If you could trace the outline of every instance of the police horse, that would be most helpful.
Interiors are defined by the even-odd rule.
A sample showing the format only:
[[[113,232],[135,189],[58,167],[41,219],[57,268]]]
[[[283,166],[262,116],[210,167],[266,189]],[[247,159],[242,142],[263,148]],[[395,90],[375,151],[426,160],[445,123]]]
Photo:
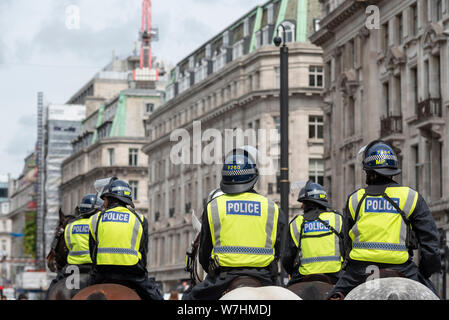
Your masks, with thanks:
[[[68,251],[64,238],[64,231],[66,226],[76,218],[74,215],[65,215],[60,208],[59,213],[59,222],[56,228],[54,238],[51,245],[51,249],[47,257],[47,265],[50,270],[58,273],[58,281],[52,284],[47,293],[47,300],[70,300],[80,289],[70,289],[71,285],[76,288],[75,284],[68,284],[69,279],[65,278],[60,279],[59,273],[60,274],[66,271]],[[87,284],[88,278],[88,274],[80,273],[79,278],[79,288],[84,288]]]
[[[407,278],[397,277],[393,277],[391,278],[381,278],[368,281],[361,284],[349,292],[344,300],[440,300],[431,290],[419,282]]]

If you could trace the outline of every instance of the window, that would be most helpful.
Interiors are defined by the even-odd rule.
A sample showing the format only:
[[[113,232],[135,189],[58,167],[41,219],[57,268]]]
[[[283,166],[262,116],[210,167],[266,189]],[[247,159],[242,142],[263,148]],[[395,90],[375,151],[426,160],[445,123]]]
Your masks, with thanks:
[[[275,67],[275,87],[276,89],[280,88],[280,67]]]
[[[267,193],[269,194],[273,194],[274,192],[274,187],[273,183],[268,183],[268,189]]]
[[[320,30],[320,19],[313,19],[314,32],[316,32]]]
[[[389,98],[389,84],[388,82],[384,82],[382,86],[383,90],[384,104],[384,111],[386,116],[388,116],[390,111]]]
[[[269,28],[270,27],[266,26],[262,29],[262,46],[265,45],[269,44]]]
[[[138,164],[138,149],[129,149],[129,166],[137,166]]]
[[[322,185],[323,185],[324,175],[324,161],[321,159],[309,159],[309,180],[311,180]]]
[[[411,69],[411,76],[412,88],[411,92],[414,96],[414,100],[413,98],[414,104],[414,110],[415,114],[418,114],[418,74],[417,67],[415,67]]]
[[[417,6],[416,4],[411,7],[412,13],[412,27],[411,29],[413,33],[413,36],[416,36],[418,33],[418,13]]]
[[[382,26],[383,42],[383,46],[385,52],[388,48],[389,44],[389,37],[388,22]]]
[[[233,51],[233,60],[237,59],[242,56],[243,56],[243,40],[241,40],[234,44]]]
[[[280,122],[280,116],[275,116],[277,117],[274,117],[275,128],[276,128],[279,138],[281,133]]]
[[[8,189],[6,188],[0,188],[0,198],[7,198],[8,196]]]
[[[309,66],[309,86],[312,87],[323,87],[323,74],[324,74],[322,66]]]
[[[293,23],[286,21],[281,24],[284,26],[285,30],[285,42],[294,42],[295,40],[294,33],[295,35],[295,27]],[[284,30],[280,25],[278,28],[278,33],[283,39],[284,34]]]
[[[401,14],[397,16],[397,31],[398,43],[400,46],[403,42],[403,23],[402,14]]]
[[[226,49],[221,47],[220,52],[217,51],[213,59],[213,71],[215,72],[221,69],[226,63]]]
[[[109,162],[109,166],[114,166],[115,162],[115,159],[114,150],[115,149],[111,148],[109,150],[108,148]]]
[[[436,13],[436,21],[438,21],[442,20],[443,15],[442,0],[436,0],[436,9],[435,7]]]
[[[145,105],[145,109],[146,113],[150,113],[154,111],[154,103],[146,103]]]
[[[138,199],[138,181],[129,181],[129,187],[130,185],[133,201],[139,200]]]
[[[309,116],[309,138],[312,139],[316,138],[321,139],[323,138],[323,117],[321,116]]]
[[[413,163],[412,163],[414,170],[414,178],[415,182],[414,189],[417,189],[415,190],[419,191],[420,187],[419,170],[420,168],[419,159],[419,147],[418,145],[414,145],[411,149],[412,149],[412,158]]]
[[[355,105],[354,98],[352,97],[348,97],[348,100],[346,108],[345,117],[345,137],[349,137],[354,135],[355,131]]]
[[[401,107],[401,98],[402,94],[401,85],[401,76],[399,75],[395,76],[394,76],[395,94],[396,95],[395,100],[394,106],[397,111],[398,109],[400,113]]]

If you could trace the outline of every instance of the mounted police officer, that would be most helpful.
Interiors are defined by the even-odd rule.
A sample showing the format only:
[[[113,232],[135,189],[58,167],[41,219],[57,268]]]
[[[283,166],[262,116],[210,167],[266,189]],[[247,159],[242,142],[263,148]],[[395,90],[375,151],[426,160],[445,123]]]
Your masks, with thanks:
[[[381,140],[376,140],[360,150],[359,154],[363,152],[363,168],[366,173],[366,181],[367,187],[356,190],[348,198],[345,211],[348,229],[348,246],[350,247],[347,264],[344,273],[329,294],[329,299],[341,299],[350,291],[358,285],[365,281],[368,272],[374,265],[380,269],[392,269],[401,273],[406,277],[422,283],[438,295],[432,283],[429,278],[432,274],[440,271],[439,234],[430,210],[421,195],[416,191],[408,187],[402,186],[391,178],[401,173],[395,152],[387,143]],[[413,250],[418,248],[419,243],[420,253],[419,268],[412,260]]]
[[[65,269],[69,266],[77,266],[80,273],[88,274],[91,270],[92,262],[89,251],[89,221],[91,216],[103,208],[103,201],[95,194],[87,194],[82,199],[80,204],[75,209],[75,213],[76,219],[66,225],[64,232],[64,239],[67,249],[67,255],[66,257],[67,263],[62,270],[58,272],[57,277],[53,279],[47,291],[47,295],[57,282],[69,276]]]
[[[281,233],[285,224],[285,219],[276,204],[272,201],[256,192],[254,186],[258,180],[257,155],[257,149],[250,147],[243,147],[232,150],[225,158],[220,188],[224,194],[212,197],[210,202],[205,205],[202,218],[202,226],[200,235],[199,262],[207,274],[205,279],[183,295],[183,300],[216,300],[220,298],[233,280],[240,276],[248,276],[258,279],[262,285],[276,285],[278,276],[277,263],[279,259],[281,246]]]
[[[287,248],[283,254],[282,261],[284,268],[291,277],[287,287],[298,282],[305,281],[310,275],[323,274],[334,284],[337,282],[342,265],[344,255],[343,240],[343,218],[341,213],[334,211],[330,209],[330,204],[327,199],[327,194],[323,187],[319,184],[309,180],[299,193],[298,202],[301,202],[305,214],[296,216],[290,223],[290,235]]]
[[[163,300],[163,296],[157,287],[153,278],[149,278],[146,267],[147,263],[148,239],[148,221],[142,214],[138,214],[134,209],[134,204],[132,200],[131,189],[126,182],[113,177],[104,188],[100,197],[104,200],[104,209],[90,218],[90,253],[93,263],[93,270],[90,280],[90,285],[101,283],[117,283],[133,288],[143,299],[152,300]]]
[[[92,262],[89,249],[89,223],[90,217],[103,208],[103,200],[99,198],[96,194],[89,194],[84,196],[78,208],[78,214],[77,218],[66,226],[64,234],[65,243],[69,251],[68,254],[67,261],[69,265],[76,265],[80,268],[80,272],[88,273],[91,269]]]

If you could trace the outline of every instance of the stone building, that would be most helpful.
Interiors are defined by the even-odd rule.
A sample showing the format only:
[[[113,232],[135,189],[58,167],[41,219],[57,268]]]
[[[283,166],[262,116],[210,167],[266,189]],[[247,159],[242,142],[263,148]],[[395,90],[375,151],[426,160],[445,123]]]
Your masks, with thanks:
[[[179,288],[181,282],[188,279],[188,275],[184,270],[186,248],[195,236],[191,223],[192,211],[199,219],[208,193],[218,187],[221,179],[221,162],[229,146],[224,133],[228,130],[235,134],[237,130],[255,130],[257,138],[256,148],[261,141],[266,147],[264,155],[270,156],[276,168],[279,161],[279,134],[280,126],[279,115],[280,63],[279,48],[273,45],[272,41],[281,23],[286,27],[286,41],[289,48],[289,126],[289,146],[290,180],[292,185],[290,197],[290,216],[300,212],[296,200],[300,187],[309,177],[322,183],[323,175],[323,123],[322,102],[320,94],[324,77],[321,50],[307,41],[307,36],[313,32],[313,28],[320,13],[318,1],[269,1],[253,9],[179,62],[171,72],[166,91],[166,102],[145,121],[149,140],[142,150],[148,157],[148,191],[150,230],[149,273],[163,283],[165,292],[173,288]],[[259,192],[280,203],[278,183],[279,172],[275,170],[270,174],[261,175],[255,188]],[[190,141],[186,149],[189,154],[188,161],[179,164],[172,161],[173,151],[179,140],[177,133],[184,132],[190,139],[195,140],[199,131],[199,145],[195,146],[198,141]],[[207,146],[213,140],[218,148],[211,151]],[[258,132],[265,132],[267,137],[262,137]],[[210,154],[214,160],[208,162]],[[249,139],[241,142],[251,143]]]
[[[5,267],[9,280],[15,279],[16,275],[25,270],[26,267],[35,267],[36,261],[35,249],[36,245],[36,193],[37,169],[34,152],[25,157],[23,171],[17,179],[10,179],[8,187],[9,212],[2,215],[2,226],[3,232],[6,232],[9,237],[9,241],[6,241],[8,254],[0,265]]]
[[[82,129],[77,138],[72,141],[73,151],[71,155],[65,159],[62,165],[62,181],[60,189],[63,206],[63,210],[66,214],[70,212],[79,204],[83,196],[89,193],[95,193],[93,186],[95,180],[115,176],[128,182],[133,191],[133,197],[137,212],[145,214],[148,210],[147,195],[147,157],[141,150],[145,142],[145,133],[142,120],[146,114],[153,112],[159,105],[162,97],[162,92],[154,90],[134,89],[125,89],[111,99],[102,104],[99,109],[91,113],[82,123]]]
[[[322,48],[325,68],[325,86],[323,90],[324,106],[324,129],[325,187],[331,192],[331,201],[340,209],[344,207],[347,197],[351,192],[365,183],[361,162],[356,156],[360,148],[375,139],[381,138],[392,144],[398,154],[403,173],[398,178],[399,182],[414,188],[422,194],[430,207],[438,226],[444,230],[448,230],[449,196],[449,49],[449,0],[363,1],[322,1],[323,9],[319,30],[310,37],[311,41]],[[379,11],[377,22],[376,13],[370,9],[366,10],[368,5],[375,5]]]

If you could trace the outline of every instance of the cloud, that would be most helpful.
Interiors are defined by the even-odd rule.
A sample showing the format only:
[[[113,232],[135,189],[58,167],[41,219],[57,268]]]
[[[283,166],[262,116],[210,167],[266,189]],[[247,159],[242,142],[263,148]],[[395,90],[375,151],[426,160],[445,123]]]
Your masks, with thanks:
[[[2,95],[0,106],[0,154],[0,171],[9,172],[14,176],[22,170],[23,158],[34,149],[36,137],[36,96],[38,91],[43,91],[47,102],[64,103],[102,67],[110,61],[112,51],[121,56],[131,53],[134,48],[141,22],[141,0],[41,0],[37,1],[23,0],[0,0],[0,30],[7,30],[0,34],[0,88]],[[169,63],[175,64],[259,4],[264,4],[266,0],[153,0],[153,26],[158,27],[160,34],[159,41],[153,43],[153,52],[156,57]],[[77,5],[80,10],[80,29],[69,29],[66,25],[67,14],[66,10],[69,5]]]

